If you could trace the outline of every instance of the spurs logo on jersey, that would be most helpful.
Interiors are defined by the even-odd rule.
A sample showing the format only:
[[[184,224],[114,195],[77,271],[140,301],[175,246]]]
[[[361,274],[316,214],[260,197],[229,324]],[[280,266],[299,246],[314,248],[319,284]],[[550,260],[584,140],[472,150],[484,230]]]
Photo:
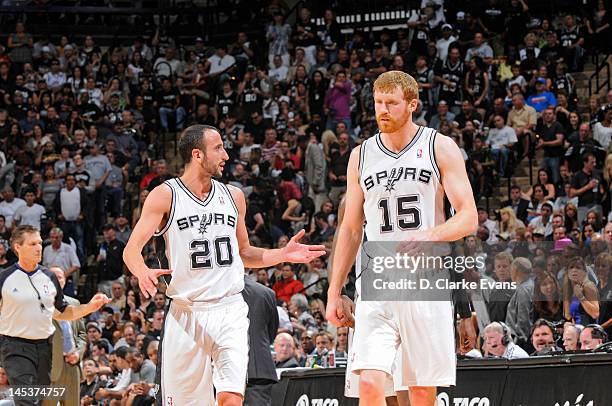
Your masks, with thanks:
[[[419,127],[415,137],[402,151],[395,153],[386,148],[379,133],[364,142],[361,147],[359,164],[360,182],[364,195],[365,232],[367,240],[392,240],[399,241],[405,233],[431,228],[445,221],[444,202],[444,191],[440,182],[440,175],[433,148],[437,131],[424,127]]]
[[[240,257],[236,233],[238,211],[227,187],[213,179],[211,191],[205,200],[201,200],[190,191],[178,177],[164,182],[172,189],[172,205],[167,223],[164,228],[155,234],[163,245],[159,245],[157,251],[163,266],[173,270],[172,278],[166,294],[171,298],[191,301],[212,301],[238,293],[243,289],[244,283],[243,279],[244,267]]]

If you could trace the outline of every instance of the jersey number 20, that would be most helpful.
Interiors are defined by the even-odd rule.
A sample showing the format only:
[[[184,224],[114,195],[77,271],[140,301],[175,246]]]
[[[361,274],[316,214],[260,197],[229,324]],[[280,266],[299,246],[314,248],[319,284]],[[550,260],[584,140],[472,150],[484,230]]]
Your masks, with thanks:
[[[212,256],[210,240],[206,239],[192,240],[190,244],[191,269],[209,269],[213,267],[212,260]],[[233,260],[232,249],[230,239],[228,236],[216,238],[213,242],[214,248],[214,259],[217,266],[228,266],[232,264]]]
[[[418,229],[421,225],[421,213],[419,208],[413,203],[419,203],[419,195],[407,195],[403,196],[399,196],[395,199],[391,199],[396,201],[397,225],[402,230],[411,230]],[[391,217],[391,212],[389,198],[384,198],[378,201],[378,207],[382,210],[382,218],[381,233],[393,232],[394,226]]]

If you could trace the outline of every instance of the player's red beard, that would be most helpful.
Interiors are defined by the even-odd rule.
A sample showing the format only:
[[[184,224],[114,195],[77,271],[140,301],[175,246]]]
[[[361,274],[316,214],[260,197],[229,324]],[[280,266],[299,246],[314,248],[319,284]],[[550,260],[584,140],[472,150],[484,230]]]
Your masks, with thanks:
[[[396,118],[389,114],[377,115],[376,118],[378,126],[380,131],[384,133],[392,133],[396,132],[404,126],[408,121],[411,117],[411,113],[407,110],[406,113],[400,117]]]

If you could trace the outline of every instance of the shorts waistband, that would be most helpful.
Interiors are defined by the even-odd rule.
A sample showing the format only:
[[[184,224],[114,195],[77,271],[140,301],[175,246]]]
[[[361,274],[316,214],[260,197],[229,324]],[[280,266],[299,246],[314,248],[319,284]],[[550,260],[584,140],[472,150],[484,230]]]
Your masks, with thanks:
[[[5,335],[0,335],[1,338],[3,338],[11,340],[16,341],[33,344],[37,344],[50,343],[51,341],[51,336],[47,338],[43,339],[28,339],[24,338]]]
[[[242,293],[238,293],[231,296],[224,297],[220,299],[215,301],[197,302],[188,301],[181,299],[172,299],[170,306],[186,310],[202,310],[207,311],[216,309],[224,307],[230,304],[233,304],[239,302],[244,302],[243,298]]]

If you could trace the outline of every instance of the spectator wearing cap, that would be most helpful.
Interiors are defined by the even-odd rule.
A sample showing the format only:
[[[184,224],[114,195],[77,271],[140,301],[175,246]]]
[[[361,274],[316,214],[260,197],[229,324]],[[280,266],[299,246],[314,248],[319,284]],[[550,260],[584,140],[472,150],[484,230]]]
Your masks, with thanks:
[[[603,208],[601,204],[604,193],[607,188],[605,181],[600,171],[596,169],[596,158],[593,153],[588,152],[583,155],[583,166],[582,170],[574,174],[571,182],[570,193],[570,197],[578,197],[578,223],[582,225],[588,212],[594,210],[601,216],[603,212]]]
[[[528,97],[527,104],[535,109],[537,113],[541,113],[545,109],[549,107],[553,108],[557,106],[557,101],[553,93],[546,89],[546,79],[541,77],[536,80],[536,93]]]
[[[123,276],[124,272],[122,256],[125,245],[116,238],[116,231],[114,225],[110,224],[106,224],[102,229],[104,237],[104,241],[99,246],[97,251],[96,260],[99,269],[98,276],[99,280],[98,287],[98,291],[107,292],[111,296],[111,287],[114,282],[122,283]]]
[[[453,28],[450,24],[446,23],[442,25],[441,30],[442,36],[436,42],[436,46],[438,53],[438,57],[441,61],[445,61],[447,57],[448,53],[449,45],[454,42],[458,39],[453,33]]]
[[[529,259],[522,257],[518,257],[513,260],[510,269],[511,279],[516,285],[516,289],[508,304],[505,322],[517,336],[517,344],[525,349],[528,345],[533,317],[533,306],[534,282],[531,276],[532,272],[532,265]]]
[[[430,120],[429,125],[432,128],[439,130],[442,122],[450,123],[455,120],[455,114],[449,111],[449,107],[448,103],[444,100],[439,100],[437,108],[437,114],[433,115]]]

